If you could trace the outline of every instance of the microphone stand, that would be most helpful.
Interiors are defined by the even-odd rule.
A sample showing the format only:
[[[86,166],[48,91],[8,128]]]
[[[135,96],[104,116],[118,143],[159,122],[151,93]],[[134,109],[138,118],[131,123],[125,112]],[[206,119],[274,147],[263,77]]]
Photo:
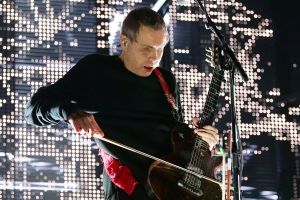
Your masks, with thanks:
[[[235,102],[235,71],[238,71],[242,77],[244,81],[248,81],[248,76],[235,56],[233,52],[226,42],[223,35],[220,33],[215,24],[211,19],[203,5],[202,6],[201,0],[197,0],[198,3],[202,11],[205,13],[206,19],[205,25],[207,29],[210,29],[216,35],[222,46],[225,58],[229,58],[231,67],[230,76],[230,84],[231,108],[232,130],[232,142],[229,146],[228,151],[228,163],[230,167],[233,160],[233,167],[232,165],[233,174],[234,196],[234,200],[241,200],[241,175],[242,169],[241,171],[242,159],[242,148],[240,136],[237,125],[236,113]],[[228,134],[228,140],[231,140],[230,134]]]

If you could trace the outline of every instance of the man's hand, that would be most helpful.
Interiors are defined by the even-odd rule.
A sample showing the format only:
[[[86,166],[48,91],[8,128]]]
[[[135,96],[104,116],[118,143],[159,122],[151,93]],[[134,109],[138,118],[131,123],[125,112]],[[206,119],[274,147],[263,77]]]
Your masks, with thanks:
[[[68,120],[72,126],[73,129],[77,132],[85,136],[87,135],[92,137],[96,134],[101,137],[105,136],[104,135],[103,131],[101,129],[98,125],[94,118],[95,117],[91,114],[86,113],[82,111],[77,111],[73,113],[68,117]]]
[[[219,140],[218,129],[215,128],[209,125],[207,125],[205,126],[200,128],[196,128],[194,131],[197,135],[201,136],[201,138],[209,144],[210,150],[217,144]],[[197,126],[197,123],[199,120],[195,118],[192,119],[192,124],[195,126]]]

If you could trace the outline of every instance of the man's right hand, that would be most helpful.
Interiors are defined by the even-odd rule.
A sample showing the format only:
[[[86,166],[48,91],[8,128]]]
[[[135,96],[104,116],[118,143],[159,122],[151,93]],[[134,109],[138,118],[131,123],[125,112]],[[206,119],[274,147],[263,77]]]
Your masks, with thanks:
[[[79,110],[80,111],[76,111],[69,116],[68,119],[68,120],[72,126],[73,129],[77,132],[85,136],[87,135],[90,136],[94,137],[95,133],[96,134],[101,137],[104,137],[104,133],[103,132],[95,120],[93,115]]]

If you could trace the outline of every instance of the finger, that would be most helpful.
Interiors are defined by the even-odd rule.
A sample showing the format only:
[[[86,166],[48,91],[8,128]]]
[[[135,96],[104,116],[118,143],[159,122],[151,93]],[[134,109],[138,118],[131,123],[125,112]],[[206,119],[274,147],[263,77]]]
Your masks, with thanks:
[[[204,126],[202,128],[207,130],[211,130],[218,133],[218,129],[215,128],[215,127],[208,125]]]
[[[85,136],[88,135],[89,137],[93,137],[95,132],[101,137],[105,136],[104,135],[103,132],[95,120],[93,115],[85,113],[85,112],[78,111],[71,116],[69,120],[72,126],[75,130],[77,132]]]
[[[192,121],[192,125],[197,126],[198,126],[199,119],[197,118],[193,118]]]
[[[217,143],[218,142],[211,137],[208,137],[208,136],[204,134],[204,135],[201,136],[202,140],[204,140],[209,146],[210,151]]]
[[[215,137],[215,136],[205,132],[197,132],[197,135],[201,136],[203,138],[208,138],[216,142],[218,142],[218,137]]]
[[[90,127],[91,132],[89,132],[89,135],[92,137],[94,137],[95,132],[96,133],[98,137],[102,137],[104,136],[103,132],[95,120],[93,115],[88,115],[90,116],[87,116],[86,120],[88,121],[87,124],[88,122],[88,127]]]
[[[84,117],[80,119],[81,122],[84,135],[86,135],[90,134],[91,130],[91,127],[87,117]]]
[[[219,136],[218,135],[214,135],[210,133],[203,131],[202,132],[200,128],[200,130],[198,129],[195,133],[203,138],[206,138],[210,140],[214,143],[216,143],[214,144],[218,143],[219,139]]]
[[[85,127],[84,122],[83,120],[85,116],[83,115],[84,113],[80,111],[78,111],[73,113],[69,116],[68,120],[72,126],[73,129],[77,132],[81,134],[85,133],[84,132]]]
[[[203,127],[195,130],[200,130],[200,131],[209,133],[217,137],[219,136],[218,131],[219,130],[211,126],[205,126]]]
[[[74,128],[76,132],[84,136],[87,136],[85,135],[90,134],[91,131],[87,121],[85,118],[79,118],[72,120],[71,123],[73,126],[73,130]]]
[[[72,120],[70,120],[71,125],[73,129],[74,130],[76,131],[74,132],[80,133],[82,129],[82,125],[76,121]]]
[[[94,117],[93,117],[90,123],[91,123],[91,128],[92,126],[93,133],[92,133],[94,137],[94,133],[95,133],[101,137],[104,137],[104,133],[99,126],[95,120]]]
[[[93,135],[93,133],[92,128],[88,128],[88,132],[87,133],[88,137],[92,137]]]
[[[212,138],[205,136],[207,135],[203,135],[202,134],[201,139],[207,143],[210,147],[214,145],[214,142]]]
[[[203,140],[207,142],[210,146],[214,146],[216,143],[216,142],[213,138],[205,136],[204,134],[202,137]]]
[[[205,129],[195,129],[194,132],[198,134],[200,133],[203,134],[201,133],[209,135],[214,138],[214,139],[218,141],[219,139],[219,134],[213,130]]]
[[[78,133],[81,134],[79,135],[86,136],[86,133],[84,129],[80,129],[82,130]]]

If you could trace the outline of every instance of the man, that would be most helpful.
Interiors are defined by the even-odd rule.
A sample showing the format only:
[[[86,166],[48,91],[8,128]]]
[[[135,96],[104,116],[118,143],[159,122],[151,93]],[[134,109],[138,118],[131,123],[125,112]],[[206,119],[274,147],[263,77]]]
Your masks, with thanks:
[[[165,155],[171,151],[170,133],[176,121],[181,119],[179,99],[174,76],[165,69],[159,69],[174,98],[173,104],[166,98],[159,79],[153,71],[159,64],[163,54],[163,50],[168,41],[168,32],[162,17],[155,12],[148,8],[139,8],[130,12],[123,23],[120,38],[122,53],[118,56],[106,56],[95,54],[89,55],[80,60],[66,75],[50,86],[40,88],[33,96],[26,109],[27,122],[39,126],[53,124],[63,121],[69,122],[75,131],[84,135],[91,135],[95,134],[118,142],[158,157]],[[143,186],[147,179],[148,168],[153,161],[144,157],[107,143],[95,138],[96,142],[99,146],[104,165],[103,175],[105,195],[105,199],[136,199],[140,200],[148,199],[146,190]],[[218,142],[217,130],[210,125],[194,131],[212,146]],[[179,109],[175,110],[176,105]]]

